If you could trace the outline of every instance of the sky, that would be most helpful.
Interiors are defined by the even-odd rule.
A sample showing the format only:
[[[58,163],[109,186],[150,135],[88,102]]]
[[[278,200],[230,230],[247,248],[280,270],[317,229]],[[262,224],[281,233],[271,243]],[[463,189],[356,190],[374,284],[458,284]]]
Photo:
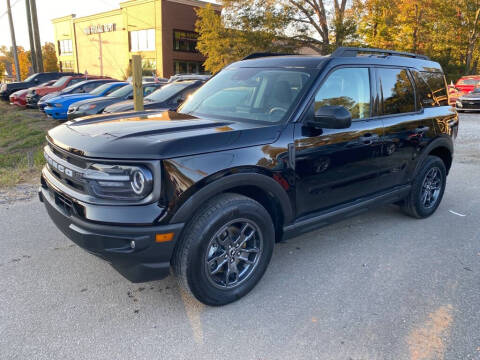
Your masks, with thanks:
[[[78,17],[115,9],[119,8],[119,3],[126,0],[36,0],[39,25],[40,36],[42,44],[48,41],[53,42],[54,40],[53,26],[51,20],[58,17],[74,14]],[[12,13],[17,46],[22,46],[26,49],[29,49],[28,27],[27,28],[25,0],[10,0],[12,7]],[[6,0],[0,0],[0,45],[11,46],[11,39],[10,35],[8,17],[6,13]]]

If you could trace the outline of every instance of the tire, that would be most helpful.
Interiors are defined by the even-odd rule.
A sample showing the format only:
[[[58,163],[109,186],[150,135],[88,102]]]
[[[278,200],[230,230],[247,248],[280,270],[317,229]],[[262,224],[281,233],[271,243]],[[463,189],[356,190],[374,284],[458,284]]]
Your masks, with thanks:
[[[190,293],[201,302],[208,305],[218,306],[227,304],[239,299],[248,293],[259,281],[263,275],[271,259],[275,240],[275,232],[272,220],[265,208],[253,199],[238,194],[226,193],[217,196],[206,203],[204,207],[198,211],[187,225],[175,250],[172,261],[173,269],[181,288]]]
[[[442,200],[446,184],[446,170],[445,165],[439,157],[435,156],[427,156],[413,182],[411,190],[409,194],[402,204],[402,210],[408,215],[419,219],[428,217],[434,213]]]

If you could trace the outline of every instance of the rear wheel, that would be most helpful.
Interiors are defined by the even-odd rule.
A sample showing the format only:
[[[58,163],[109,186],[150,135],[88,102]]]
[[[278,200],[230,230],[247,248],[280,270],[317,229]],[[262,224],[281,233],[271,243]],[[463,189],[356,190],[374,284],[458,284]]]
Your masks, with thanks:
[[[407,214],[416,218],[426,218],[434,213],[442,200],[446,184],[446,169],[442,160],[436,156],[428,156],[424,161],[421,168],[413,182],[411,191],[407,198],[403,201],[402,210]]]
[[[235,301],[249,292],[258,282],[264,274],[272,255],[274,243],[274,227],[269,213],[257,202],[247,197],[236,194],[221,194],[210,201],[195,215],[188,225],[174,254],[173,265],[174,271],[178,278],[181,287],[190,292],[200,301],[209,305],[222,305]]]

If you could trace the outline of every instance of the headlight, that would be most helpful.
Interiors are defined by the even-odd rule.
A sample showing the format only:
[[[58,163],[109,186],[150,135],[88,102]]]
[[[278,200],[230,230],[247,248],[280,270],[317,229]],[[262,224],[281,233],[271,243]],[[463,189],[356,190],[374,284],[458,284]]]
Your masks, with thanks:
[[[459,107],[463,107],[463,105],[461,101],[457,100],[456,102],[456,106]]]
[[[86,180],[93,195],[102,198],[121,200],[141,200],[150,194],[153,189],[153,177],[151,172],[148,168],[141,166],[118,165],[92,164],[82,176]]]

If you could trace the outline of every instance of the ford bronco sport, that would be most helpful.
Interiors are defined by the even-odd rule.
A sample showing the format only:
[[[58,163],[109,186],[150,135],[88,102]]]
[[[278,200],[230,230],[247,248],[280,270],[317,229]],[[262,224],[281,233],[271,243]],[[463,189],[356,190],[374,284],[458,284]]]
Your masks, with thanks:
[[[147,112],[92,116],[63,124],[49,131],[45,151],[46,164],[41,175],[40,197],[54,223],[80,247],[103,258],[128,279],[135,282],[159,279],[168,275],[171,266],[181,285],[202,302],[211,305],[222,305],[243,297],[258,283],[269,263],[275,242],[307,232],[380,204],[397,203],[407,214],[416,218],[426,218],[434,213],[441,201],[452,162],[453,142],[458,130],[457,113],[449,106],[445,80],[439,64],[419,55],[374,49],[340,48],[330,56],[282,56],[254,55],[228,66],[199,89],[175,112]]]

